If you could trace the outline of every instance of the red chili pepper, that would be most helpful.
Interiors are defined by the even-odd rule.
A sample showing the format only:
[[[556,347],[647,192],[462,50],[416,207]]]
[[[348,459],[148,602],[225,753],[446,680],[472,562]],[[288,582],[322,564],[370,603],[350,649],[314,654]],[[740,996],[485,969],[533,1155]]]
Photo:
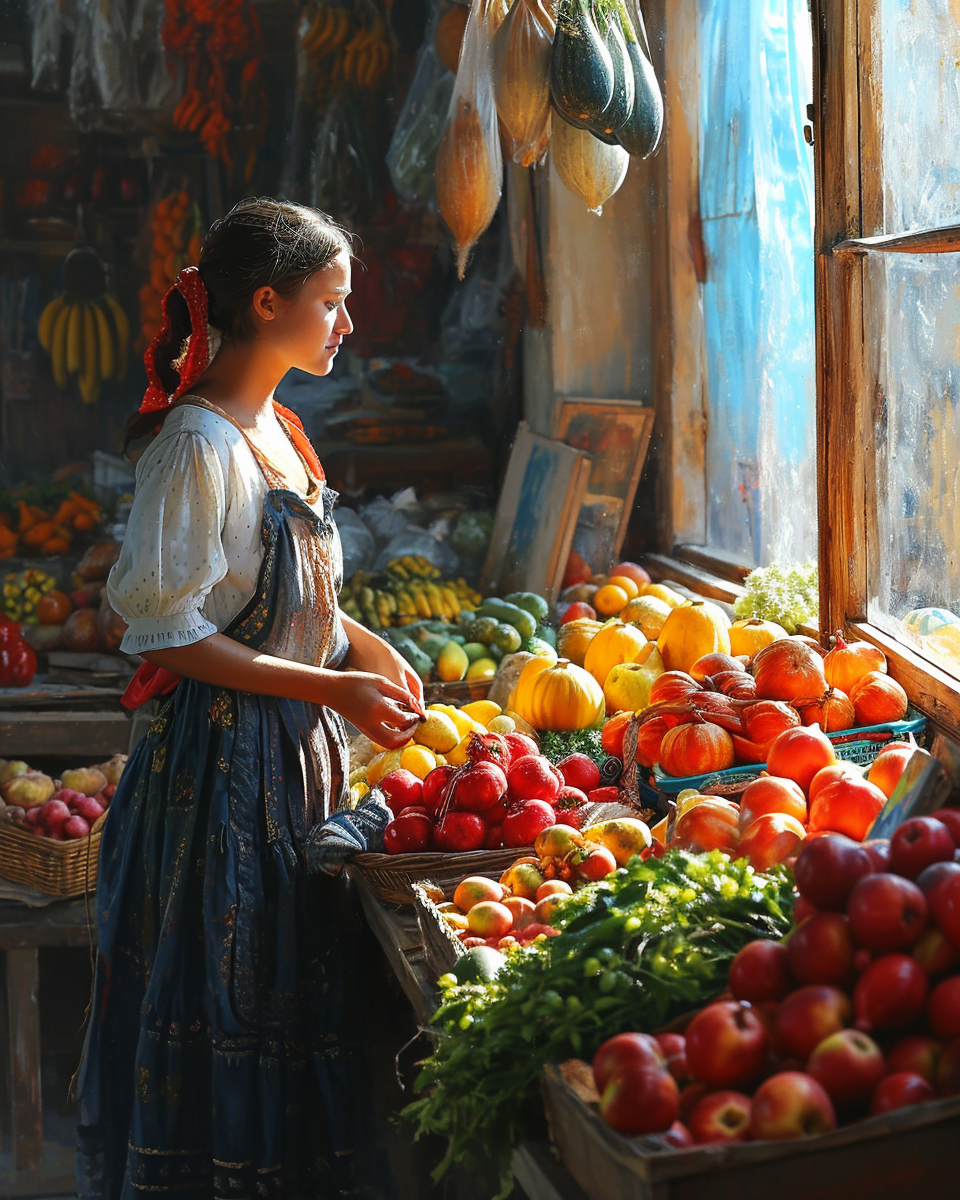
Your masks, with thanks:
[[[15,687],[25,687],[31,683],[37,671],[37,660],[34,650],[23,638],[7,649],[12,658],[11,677],[11,685]]]
[[[591,790],[588,794],[588,799],[591,803],[600,804],[619,803],[619,789],[615,786],[606,786]]]

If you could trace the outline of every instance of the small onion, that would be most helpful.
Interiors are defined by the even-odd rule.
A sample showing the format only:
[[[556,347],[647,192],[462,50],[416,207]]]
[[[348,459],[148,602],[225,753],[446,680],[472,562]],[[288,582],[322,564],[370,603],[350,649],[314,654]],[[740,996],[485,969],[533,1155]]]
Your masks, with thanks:
[[[856,684],[863,676],[871,672],[887,673],[886,657],[878,648],[865,641],[847,642],[840,631],[835,633],[835,645],[825,656],[823,662],[823,671],[829,685],[849,695]]]
[[[857,724],[862,726],[887,723],[902,720],[908,709],[908,698],[903,688],[894,680],[880,671],[871,671],[862,677],[851,690],[850,697],[854,706]]]
[[[826,690],[827,684],[823,671],[823,662],[812,649],[794,638],[784,638],[773,642],[758,652],[753,660],[753,670],[757,683],[757,697],[790,702],[799,697],[819,696]]]
[[[794,701],[794,706],[800,714],[801,724],[806,725],[818,724],[825,733],[836,732],[852,728],[856,720],[855,708],[848,696],[838,688],[830,687],[820,697],[813,699],[798,699]]]

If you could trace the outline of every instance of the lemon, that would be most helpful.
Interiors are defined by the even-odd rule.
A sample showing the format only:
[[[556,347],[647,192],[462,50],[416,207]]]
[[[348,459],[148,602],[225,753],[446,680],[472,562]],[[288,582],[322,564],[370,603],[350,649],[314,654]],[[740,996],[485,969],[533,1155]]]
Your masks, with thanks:
[[[502,710],[500,706],[491,700],[483,699],[463,705],[460,710],[476,721],[488,727],[492,719],[501,715]]]
[[[492,658],[481,658],[472,663],[468,669],[466,676],[467,681],[483,681],[492,680],[496,672],[497,665]]]
[[[462,736],[452,717],[443,712],[428,709],[424,719],[414,732],[414,741],[420,745],[445,754],[456,747]]]
[[[461,766],[465,764],[468,760],[467,752],[471,735],[467,734],[452,751],[446,753],[445,757],[447,765]]]
[[[372,759],[368,765],[367,772],[367,782],[371,787],[377,784],[381,779],[392,771],[400,768],[401,750],[395,749],[386,751]]]
[[[412,744],[405,747],[401,753],[400,765],[402,769],[409,770],[420,779],[424,779],[429,772],[437,766],[437,760],[433,752],[425,746]]]
[[[448,705],[444,711],[456,727],[461,738],[472,732],[481,734],[486,732],[486,726],[475,720],[463,710]]]
[[[504,713],[493,718],[488,725],[488,731],[504,735],[516,732],[517,727],[515,721]]]

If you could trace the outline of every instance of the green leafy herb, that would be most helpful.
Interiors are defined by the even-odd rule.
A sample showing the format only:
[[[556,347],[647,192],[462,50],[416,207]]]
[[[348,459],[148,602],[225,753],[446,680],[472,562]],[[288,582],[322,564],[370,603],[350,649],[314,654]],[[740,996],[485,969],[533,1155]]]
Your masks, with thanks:
[[[730,960],[745,943],[758,937],[780,938],[788,928],[793,895],[789,874],[781,867],[765,875],[716,851],[702,856],[672,849],[661,860],[636,858],[608,878],[583,889],[564,902],[555,922],[561,933],[528,950],[511,954],[494,981],[484,984],[456,985],[449,976],[442,979],[443,1001],[431,1024],[440,1037],[434,1051],[422,1064],[415,1088],[424,1095],[403,1110],[419,1136],[430,1133],[447,1138],[447,1151],[435,1174],[438,1179],[455,1162],[478,1163],[495,1159],[501,1166],[505,1197],[509,1192],[509,1163],[512,1147],[536,1133],[543,1113],[535,1091],[544,1064],[578,1056],[590,1058],[604,1039],[626,1030],[649,1031],[707,1001],[724,990]]]
[[[818,588],[818,569],[815,563],[809,562],[800,566],[784,567],[775,564],[753,570],[744,578],[745,592],[735,602],[735,612],[740,617],[757,617],[775,622],[783,626],[789,634],[795,633],[799,625],[816,625],[818,618],[819,593]]]
[[[540,749],[542,754],[555,764],[572,753],[581,753],[587,755],[599,766],[609,757],[601,743],[601,730],[578,730],[571,732],[546,731],[540,734]]]

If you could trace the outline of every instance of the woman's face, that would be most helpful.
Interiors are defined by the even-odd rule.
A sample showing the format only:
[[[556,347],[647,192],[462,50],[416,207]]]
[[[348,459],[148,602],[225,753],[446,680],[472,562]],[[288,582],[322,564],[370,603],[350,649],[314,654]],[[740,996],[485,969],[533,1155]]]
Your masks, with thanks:
[[[296,367],[311,374],[323,376],[330,372],[341,341],[354,328],[345,303],[351,291],[351,273],[350,258],[346,251],[341,251],[329,264],[308,278],[301,288],[286,297],[273,292],[274,317],[268,321],[264,333],[276,350],[284,356],[289,367]]]

